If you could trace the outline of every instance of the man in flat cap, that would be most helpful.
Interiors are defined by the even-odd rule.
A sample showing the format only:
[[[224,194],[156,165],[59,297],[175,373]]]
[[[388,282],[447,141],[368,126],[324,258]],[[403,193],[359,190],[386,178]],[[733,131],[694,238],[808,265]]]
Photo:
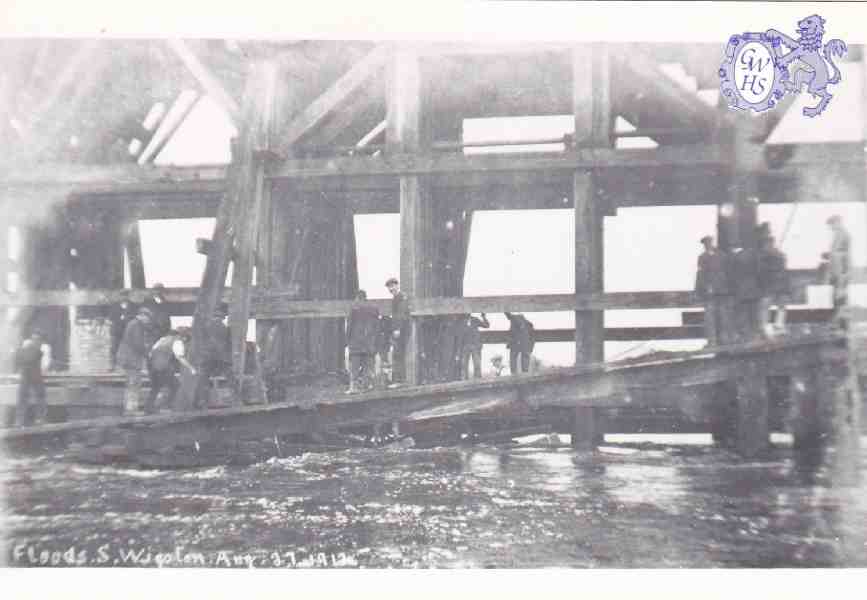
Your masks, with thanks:
[[[386,281],[385,285],[392,296],[392,335],[393,343],[392,386],[398,385],[406,381],[406,346],[411,329],[411,321],[408,295],[400,290],[399,281],[393,277]]]
[[[150,392],[144,407],[144,413],[151,414],[157,412],[156,401],[162,389],[166,389],[169,394],[165,404],[171,408],[175,408],[175,398],[180,386],[177,375],[183,372],[189,375],[196,375],[196,370],[187,360],[191,336],[191,331],[189,327],[180,327],[175,331],[171,331],[156,342],[149,351],[147,365],[150,382]],[[181,403],[185,409],[187,402]]]
[[[141,396],[142,376],[150,346],[150,329],[152,325],[152,312],[147,308],[143,307],[138,310],[136,318],[130,321],[127,325],[117,353],[117,364],[124,370],[126,377],[125,401],[124,410],[128,413],[138,413],[141,409],[140,402]]]

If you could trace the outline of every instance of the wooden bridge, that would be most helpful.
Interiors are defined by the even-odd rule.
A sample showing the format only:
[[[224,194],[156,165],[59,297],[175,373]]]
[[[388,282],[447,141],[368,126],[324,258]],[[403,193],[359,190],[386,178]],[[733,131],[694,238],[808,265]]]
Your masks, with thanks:
[[[867,338],[854,340],[836,332],[644,358],[620,363],[595,364],[534,374],[416,386],[346,396],[333,390],[295,402],[146,416],[93,419],[13,429],[0,429],[0,439],[12,453],[74,447],[95,452],[109,446],[112,456],[134,461],[143,456],[168,455],[177,450],[211,444],[230,445],[248,440],[276,440],[293,435],[338,433],[341,429],[396,423],[404,433],[413,431],[414,423],[489,413],[518,411],[546,430],[571,433],[575,448],[593,449],[605,432],[617,432],[606,414],[610,409],[674,411],[713,435],[715,440],[749,458],[762,453],[769,444],[771,401],[768,382],[773,378],[784,380],[796,446],[803,448],[831,442],[840,458],[857,462],[861,392],[857,375],[867,354],[856,349],[867,345]]]
[[[206,322],[221,301],[229,303],[233,374],[244,374],[249,319],[255,319],[258,339],[279,322],[283,369],[305,361],[332,372],[344,366],[344,321],[359,283],[353,217],[366,212],[400,214],[400,283],[412,300],[413,320],[407,342],[407,387],[402,390],[320,401],[313,407],[279,404],[176,415],[52,425],[1,433],[10,445],[102,428],[124,432],[132,447],[156,448],[223,436],[266,435],[395,420],[454,405],[470,412],[506,402],[541,411],[572,411],[568,419],[553,418],[581,446],[598,436],[604,408],[675,403],[688,410],[691,395],[666,391],[707,389],[697,413],[748,457],[766,445],[767,375],[789,376],[797,402],[809,402],[802,388],[830,394],[824,376],[847,383],[853,406],[859,397],[834,336],[801,338],[618,366],[602,364],[605,340],[692,339],[699,333],[693,321],[674,328],[605,328],[606,309],[697,308],[698,298],[684,290],[613,292],[604,288],[604,221],[625,207],[715,206],[719,248],[755,247],[759,204],[864,202],[867,197],[867,117],[851,115],[861,140],[778,146],[767,143],[792,99],[786,96],[778,108],[751,119],[704,100],[698,92],[718,88],[720,44],[563,44],[488,48],[474,45],[347,42],[244,42],[157,40],[14,40],[2,47],[10,67],[4,92],[9,118],[0,121],[0,143],[25,150],[0,158],[0,249],[16,227],[23,246],[19,257],[0,256],[2,279],[0,337],[15,340],[35,325],[46,331],[59,360],[72,364],[88,353],[73,341],[79,322],[96,322],[120,295],[127,269],[134,301],[148,293],[139,227],[140,219],[216,217],[213,237],[198,246],[208,256],[199,287],[167,290],[172,315],[193,315],[193,359],[200,353]],[[573,210],[575,292],[563,294],[465,298],[464,283],[474,212],[488,209]],[[443,377],[420,358],[434,350],[437,325],[453,314],[506,311],[572,311],[576,327],[540,333],[542,341],[570,340],[575,346],[575,368],[501,380],[421,385]],[[150,109],[189,88],[216,101],[238,129],[229,165],[160,168],[152,163],[181,122],[144,127]],[[575,130],[556,139],[465,141],[462,123],[475,117],[571,115]],[[866,52],[852,47],[846,67],[867,81]],[[667,63],[679,63],[696,88],[688,90],[666,73]],[[792,302],[802,301],[815,273],[798,272]],[[501,153],[498,147],[517,144],[544,148],[542,152]],[[638,136],[654,147],[627,148],[620,141]],[[618,116],[634,125],[632,132],[615,127]],[[865,84],[857,106],[867,106]],[[224,286],[231,263],[231,287]]]

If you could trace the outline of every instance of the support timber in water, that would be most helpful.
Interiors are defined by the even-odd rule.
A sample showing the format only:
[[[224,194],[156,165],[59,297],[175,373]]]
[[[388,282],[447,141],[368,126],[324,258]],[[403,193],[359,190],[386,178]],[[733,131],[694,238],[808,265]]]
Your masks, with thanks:
[[[119,297],[126,253],[134,300],[147,292],[138,220],[148,218],[217,216],[200,289],[171,289],[166,293],[174,315],[194,315],[194,354],[203,341],[202,325],[222,301],[230,306],[233,375],[240,382],[245,372],[248,319],[256,318],[259,344],[276,324],[283,370],[312,364],[323,372],[344,370],[344,322],[359,284],[353,218],[364,213],[400,213],[400,281],[412,300],[413,326],[406,346],[409,384],[435,386],[454,377],[453,340],[448,330],[462,314],[481,311],[570,311],[575,313],[575,330],[540,331],[540,341],[575,341],[575,368],[599,369],[606,340],[687,339],[698,334],[694,322],[671,328],[605,328],[604,311],[621,308],[689,308],[701,305],[690,291],[607,293],[604,287],[604,221],[625,206],[717,205],[720,247],[754,247],[758,203],[865,201],[864,143],[799,145],[786,157],[763,145],[775,122],[770,115],[748,120],[683,92],[647,53],[598,44],[517,52],[447,51],[409,44],[352,47],[345,59],[326,53],[314,86],[295,74],[286,56],[260,55],[244,75],[244,93],[227,88],[187,44],[171,46],[200,87],[224,104],[239,132],[230,166],[144,169],[136,165],[34,162],[3,167],[0,200],[26,240],[19,270],[22,287],[0,294],[4,307],[21,309],[18,328],[39,324],[56,333],[51,342],[66,363],[71,305],[99,315]],[[474,212],[482,210],[571,208],[575,226],[575,291],[567,294],[463,298],[463,283]],[[754,363],[744,353],[738,370],[726,370],[723,354],[711,361],[723,376],[705,377],[700,385],[710,386],[709,430],[746,457],[760,454],[767,444],[771,396],[763,351],[756,350]],[[825,352],[832,368],[815,359],[803,373],[782,372],[792,379],[790,394],[801,411],[795,436],[800,447],[823,439],[823,426],[839,433],[850,426],[861,398],[853,379],[863,370]],[[566,113],[574,117],[575,133],[563,138],[564,149],[555,153],[471,155],[460,137],[464,117]],[[576,447],[592,448],[605,432],[603,411],[623,389],[577,376],[502,387],[522,402],[537,395],[564,409],[563,424]],[[655,149],[627,150],[616,147],[615,117],[625,117],[660,145]],[[691,65],[718,61],[714,53],[678,48]],[[472,384],[444,384],[458,387],[428,388],[425,394],[472,394]],[[796,300],[803,300],[815,273],[796,272]],[[697,378],[671,365],[667,368],[692,387]],[[504,75],[516,85],[514,94],[491,94],[502,87]],[[390,422],[392,416],[374,411],[366,417]],[[829,406],[835,407],[831,422],[818,417]],[[464,81],[467,93],[454,94],[454,81]],[[229,264],[234,265],[231,288],[224,287]],[[390,313],[389,301],[374,301],[384,314]],[[770,347],[784,357],[788,349]],[[41,210],[48,218],[32,219]]]

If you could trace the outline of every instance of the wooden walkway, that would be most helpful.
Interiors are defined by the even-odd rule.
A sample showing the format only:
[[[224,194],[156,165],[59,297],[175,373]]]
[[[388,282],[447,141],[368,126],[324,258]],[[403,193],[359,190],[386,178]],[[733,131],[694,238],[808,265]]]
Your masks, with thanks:
[[[270,404],[143,416],[103,418],[21,428],[0,429],[0,439],[13,453],[48,446],[57,447],[94,439],[110,430],[134,450],[157,451],[180,445],[250,439],[332,430],[342,427],[418,420],[484,412],[513,405],[532,410],[549,408],[589,410],[620,407],[639,408],[683,408],[683,402],[695,402],[695,396],[677,394],[677,390],[741,380],[753,376],[763,378],[802,372],[822,365],[847,363],[846,337],[829,333],[682,353],[657,355],[642,359],[552,370],[536,374],[405,387],[352,395],[332,392],[311,402]],[[693,412],[713,407],[692,407]]]

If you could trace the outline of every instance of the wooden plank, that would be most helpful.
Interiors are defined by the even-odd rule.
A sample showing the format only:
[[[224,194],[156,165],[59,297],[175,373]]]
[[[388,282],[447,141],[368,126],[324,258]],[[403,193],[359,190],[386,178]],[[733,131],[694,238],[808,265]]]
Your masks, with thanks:
[[[181,60],[205,92],[224,109],[231,120],[237,125],[241,122],[240,108],[234,98],[226,90],[220,81],[201,61],[182,39],[166,39],[167,43],[172,50]]]
[[[661,71],[656,61],[650,56],[634,48],[615,47],[614,52],[619,68],[628,73],[629,81],[633,81],[646,93],[656,96],[667,106],[671,108],[671,113],[685,116],[689,124],[696,124],[705,128],[709,131],[715,130],[720,124],[722,120],[719,113],[715,108],[704,103],[696,94],[688,92],[682,88],[670,77]]]
[[[173,137],[177,131],[184,123],[191,112],[198,104],[202,97],[196,94],[196,97],[185,106],[179,115],[177,115],[172,123],[168,124],[164,127],[158,126],[153,136],[147,146],[143,149],[141,154],[138,159],[141,164],[154,161]],[[164,125],[165,119],[159,125]]]
[[[316,131],[312,133],[304,143],[304,148],[324,148],[330,145],[359,119],[375,111],[383,115],[385,111],[385,105],[382,91],[384,87],[379,77],[372,77],[368,84],[356,92],[346,106],[330,116]],[[360,149],[366,147],[371,139],[384,131],[386,121],[382,120],[379,125],[361,139],[354,147]]]
[[[283,156],[289,155],[291,146],[322,122],[328,115],[338,108],[355,91],[371,77],[376,71],[384,66],[390,54],[389,47],[382,45],[376,47],[316,99],[294,119],[280,135],[280,140],[274,151]]]

